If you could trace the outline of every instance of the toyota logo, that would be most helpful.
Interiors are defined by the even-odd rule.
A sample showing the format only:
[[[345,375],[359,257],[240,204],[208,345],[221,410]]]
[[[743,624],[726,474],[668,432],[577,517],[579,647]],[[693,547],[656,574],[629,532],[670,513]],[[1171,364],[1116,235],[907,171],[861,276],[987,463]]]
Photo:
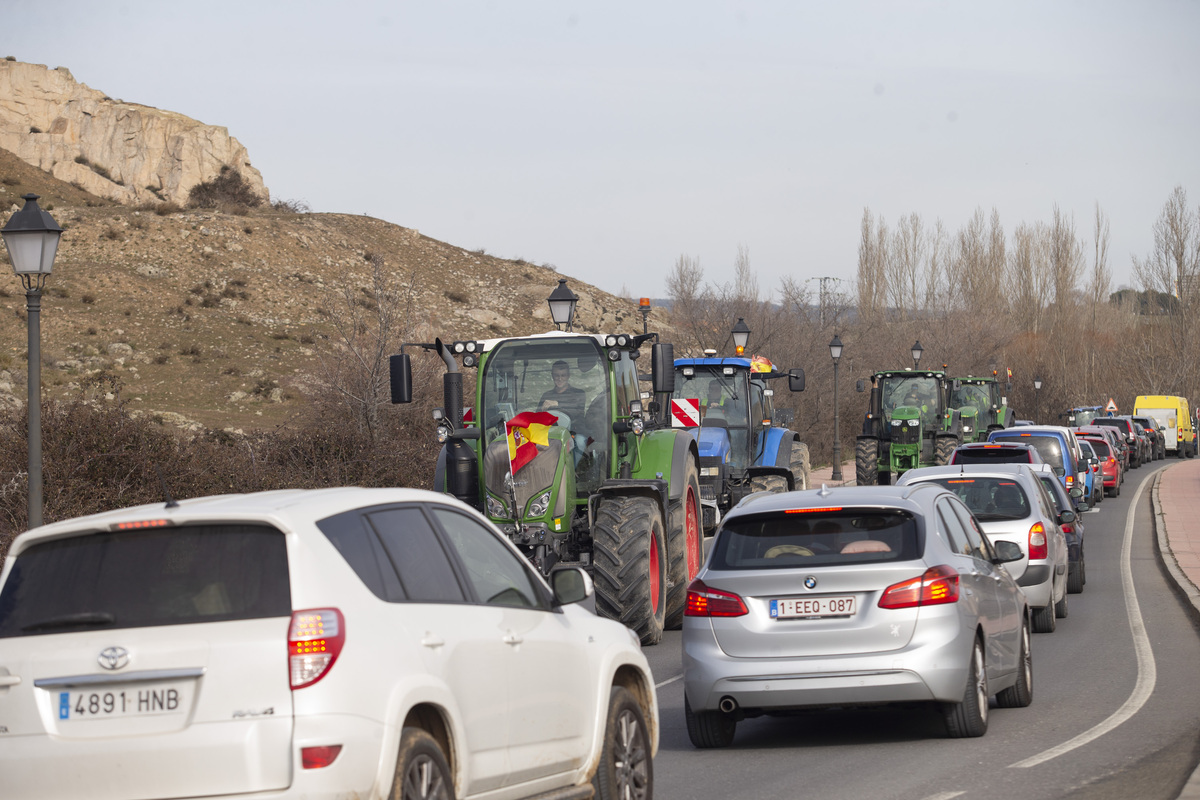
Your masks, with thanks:
[[[817,585],[817,581],[815,577],[811,576],[807,576],[804,580],[804,586],[810,590],[814,589]]]
[[[129,661],[129,653],[124,647],[107,647],[99,654],[98,661],[101,667],[107,670],[118,670],[128,665]]]

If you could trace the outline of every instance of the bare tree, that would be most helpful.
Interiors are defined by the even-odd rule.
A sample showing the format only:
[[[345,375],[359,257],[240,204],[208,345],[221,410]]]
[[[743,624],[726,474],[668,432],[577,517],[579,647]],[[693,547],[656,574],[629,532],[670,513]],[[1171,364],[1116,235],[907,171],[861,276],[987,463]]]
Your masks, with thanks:
[[[886,279],[885,266],[887,255],[887,226],[881,217],[877,226],[869,208],[865,208],[862,219],[857,280],[858,310],[860,317],[867,321],[874,321],[884,310],[886,302]]]

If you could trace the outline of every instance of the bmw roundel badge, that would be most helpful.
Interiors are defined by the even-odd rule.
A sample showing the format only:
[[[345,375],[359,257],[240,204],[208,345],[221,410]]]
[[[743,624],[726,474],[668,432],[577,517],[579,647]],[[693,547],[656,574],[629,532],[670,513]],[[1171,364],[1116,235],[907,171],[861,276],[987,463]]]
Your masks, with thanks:
[[[810,590],[814,589],[817,585],[817,579],[813,576],[806,576],[804,580],[804,586]]]

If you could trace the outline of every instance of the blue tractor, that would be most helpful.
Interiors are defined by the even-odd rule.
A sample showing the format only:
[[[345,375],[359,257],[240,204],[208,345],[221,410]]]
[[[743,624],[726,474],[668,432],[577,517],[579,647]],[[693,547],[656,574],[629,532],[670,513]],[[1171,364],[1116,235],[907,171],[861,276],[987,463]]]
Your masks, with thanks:
[[[675,381],[670,403],[671,426],[688,430],[697,440],[700,468],[700,491],[704,532],[710,535],[727,511],[748,494],[759,491],[781,492],[808,488],[809,450],[790,426],[793,412],[774,408],[771,381],[787,376],[789,391],[803,391],[805,381],[803,369],[780,371],[762,357],[716,357],[714,351],[706,351],[706,357],[675,359]]]

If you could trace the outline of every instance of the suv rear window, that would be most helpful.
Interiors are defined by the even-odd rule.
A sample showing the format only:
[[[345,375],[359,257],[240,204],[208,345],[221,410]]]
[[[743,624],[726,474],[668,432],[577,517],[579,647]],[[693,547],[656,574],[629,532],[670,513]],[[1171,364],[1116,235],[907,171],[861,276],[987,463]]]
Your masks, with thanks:
[[[268,525],[186,525],[149,531],[96,533],[43,542],[20,554],[0,594],[0,638],[71,631],[130,628],[290,616],[292,612],[286,544],[282,533]]]
[[[950,463],[955,465],[962,464],[1032,463],[1030,452],[1027,448],[1013,447],[995,447],[991,448],[970,448],[955,450]]]
[[[1050,465],[1060,471],[1065,470],[1061,440],[1054,435],[1020,434],[1020,443],[1030,445],[1036,449],[1043,462]]]
[[[1010,478],[988,477],[980,477],[964,478],[941,478],[927,481],[943,486],[956,494],[980,522],[1021,519],[1030,516],[1031,506],[1028,496],[1020,485]]]
[[[1099,458],[1104,459],[1110,457],[1111,451],[1107,442],[1093,438],[1088,438],[1084,441],[1088,443]]]
[[[912,560],[920,556],[917,526],[913,518],[905,512],[870,510],[839,510],[814,512],[800,511],[789,513],[738,517],[727,522],[714,544],[711,567],[718,570],[760,570]]]

